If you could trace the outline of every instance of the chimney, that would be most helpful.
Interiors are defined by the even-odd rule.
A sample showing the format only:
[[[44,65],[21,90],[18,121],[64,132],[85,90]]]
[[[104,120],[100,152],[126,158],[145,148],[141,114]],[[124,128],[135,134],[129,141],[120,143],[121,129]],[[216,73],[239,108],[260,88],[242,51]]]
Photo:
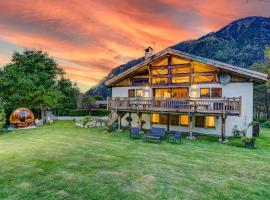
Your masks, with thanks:
[[[153,48],[151,47],[149,47],[145,49],[145,60],[152,56],[153,54]]]

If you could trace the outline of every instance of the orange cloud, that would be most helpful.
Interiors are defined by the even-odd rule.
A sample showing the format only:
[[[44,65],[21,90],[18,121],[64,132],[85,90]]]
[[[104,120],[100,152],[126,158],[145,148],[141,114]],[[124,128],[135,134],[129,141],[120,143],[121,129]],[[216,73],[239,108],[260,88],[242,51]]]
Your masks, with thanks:
[[[0,51],[1,51],[0,62],[1,66],[8,62],[8,58],[13,50],[19,50],[23,47],[30,48],[38,48],[46,51],[57,60],[60,65],[65,69],[68,77],[77,82],[85,88],[89,88],[95,84],[113,68],[132,59],[143,56],[143,49],[155,42],[157,51],[184,40],[195,39],[211,31],[215,31],[232,21],[238,18],[253,15],[262,15],[267,16],[270,8],[270,4],[265,1],[251,0],[247,5],[246,0],[241,0],[237,1],[233,0],[192,0],[188,1],[170,0],[147,1],[143,0],[130,1],[124,0],[102,0],[96,1],[82,0],[78,1],[70,0],[50,0],[46,1],[40,0],[20,0],[16,1],[0,1]],[[1,44],[1,39],[16,49],[7,48]]]

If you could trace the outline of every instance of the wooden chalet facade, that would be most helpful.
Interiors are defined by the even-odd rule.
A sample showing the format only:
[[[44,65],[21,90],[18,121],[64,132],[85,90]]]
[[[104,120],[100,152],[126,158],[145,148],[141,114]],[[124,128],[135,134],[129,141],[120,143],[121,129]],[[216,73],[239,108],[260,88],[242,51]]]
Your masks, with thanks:
[[[112,88],[112,97],[108,99],[108,109],[114,111],[110,117],[110,122],[118,121],[119,126],[126,126],[130,123],[126,120],[129,115],[132,118],[131,125],[146,129],[148,129],[152,126],[165,127],[169,130],[177,130],[190,133],[195,132],[205,134],[216,134],[221,135],[223,140],[227,136],[231,136],[233,127],[236,126],[240,129],[246,129],[248,135],[252,135],[252,128],[247,126],[253,119],[253,84],[260,84],[267,81],[267,75],[265,74],[237,67],[216,61],[199,57],[168,48],[154,55],[151,54],[152,48],[147,48],[144,61],[106,82],[107,86]]]

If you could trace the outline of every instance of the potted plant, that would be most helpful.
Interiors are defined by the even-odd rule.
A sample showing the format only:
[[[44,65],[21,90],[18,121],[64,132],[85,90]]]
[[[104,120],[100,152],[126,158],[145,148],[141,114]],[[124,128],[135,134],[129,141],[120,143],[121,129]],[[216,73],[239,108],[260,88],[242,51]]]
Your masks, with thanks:
[[[245,136],[241,139],[245,142],[245,147],[249,149],[254,149],[256,138],[251,136]]]

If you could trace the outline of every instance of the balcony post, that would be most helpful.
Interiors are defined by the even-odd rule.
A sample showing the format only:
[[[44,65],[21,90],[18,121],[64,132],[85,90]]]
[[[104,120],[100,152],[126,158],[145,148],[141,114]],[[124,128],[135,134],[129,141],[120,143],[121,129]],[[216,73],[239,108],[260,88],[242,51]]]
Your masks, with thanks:
[[[186,138],[189,140],[194,140],[197,139],[193,136],[193,132],[192,128],[193,130],[194,113],[190,113],[188,114],[189,118],[188,128],[189,130],[189,136]]]
[[[221,124],[222,122],[221,127],[221,137],[220,142],[225,143],[226,143],[225,132],[225,124],[227,116],[224,114],[222,114],[221,117]]]
[[[167,131],[170,131],[170,114],[168,114],[168,115],[167,119],[168,117],[167,124]]]

